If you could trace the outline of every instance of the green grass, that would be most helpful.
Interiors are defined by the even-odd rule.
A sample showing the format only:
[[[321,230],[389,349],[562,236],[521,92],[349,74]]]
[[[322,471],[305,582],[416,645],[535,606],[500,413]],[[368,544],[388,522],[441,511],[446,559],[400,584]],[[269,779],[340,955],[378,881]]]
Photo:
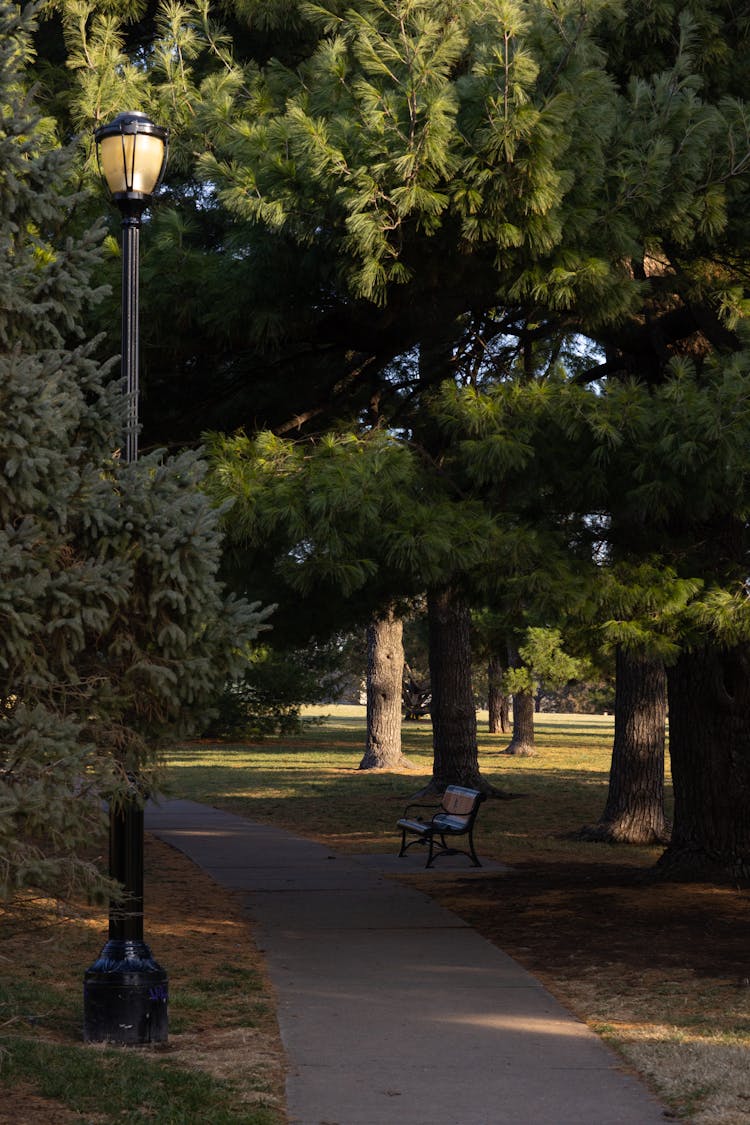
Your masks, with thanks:
[[[509,738],[486,734],[486,716],[480,716],[479,764],[488,781],[519,799],[487,801],[477,823],[478,852],[515,867],[520,887],[515,926],[506,924],[507,910],[497,898],[492,879],[434,882],[430,890],[485,935],[522,960],[544,966],[547,983],[652,1083],[683,1120],[698,1112],[705,1125],[747,1120],[747,994],[727,975],[720,957],[717,969],[693,968],[688,946],[679,945],[681,919],[703,904],[700,888],[666,889],[622,877],[625,868],[650,868],[663,849],[593,843],[576,839],[577,830],[598,820],[606,802],[613,733],[612,717],[546,715],[536,716],[537,757],[521,759],[501,755]],[[330,708],[327,720],[296,737],[251,744],[190,743],[173,748],[168,760],[170,793],[208,803],[318,839],[341,852],[397,851],[399,839],[395,824],[405,805],[432,775],[432,737],[429,722],[404,724],[403,748],[416,770],[368,774],[357,769],[364,749],[364,708]],[[602,919],[621,918],[617,931],[630,941],[636,931],[645,950],[652,934],[659,955],[636,966],[616,942],[579,957],[574,924],[579,898],[591,907],[583,911],[586,934],[596,933]],[[675,944],[670,944],[670,915],[661,919],[663,897],[675,913]],[[603,864],[612,864],[612,882],[599,870],[600,885],[584,881]],[[724,891],[706,892],[716,904],[718,928]],[[554,937],[556,913],[562,918],[560,939]],[[667,815],[671,814],[671,787],[667,778]],[[505,894],[512,897],[514,881],[509,879]],[[708,940],[696,933],[698,950]],[[572,945],[562,948],[569,932]]]
[[[392,850],[395,837],[394,824],[407,802],[432,776],[432,737],[429,722],[403,724],[403,750],[416,767],[415,772],[370,773],[357,770],[364,747],[364,707],[330,707],[323,723],[309,728],[300,736],[269,740],[261,744],[223,743],[193,743],[176,747],[168,757],[168,793],[228,809],[254,820],[270,822],[352,852]],[[614,720],[607,716],[537,715],[537,757],[509,758],[500,754],[509,739],[486,734],[486,721],[480,713],[479,757],[482,773],[501,790],[521,796],[515,801],[490,801],[482,811],[479,835],[482,852],[499,859],[542,858],[546,855],[605,858],[616,850],[579,842],[574,837],[579,828],[598,819],[606,799]],[[651,849],[629,849],[630,860],[646,862],[658,853]]]
[[[221,1125],[279,1125],[283,1119],[281,1069],[273,1002],[240,905],[216,890],[209,878],[163,844],[147,840],[147,851],[158,849],[163,866],[147,868],[146,897],[152,904],[146,922],[170,972],[170,1042],[148,1050],[109,1048],[82,1043],[82,975],[106,935],[106,909],[77,900],[61,910],[53,900],[26,897],[0,907],[0,1118],[22,1122],[61,1120],[61,1104],[80,1125],[151,1122],[167,1125],[209,1122]],[[162,893],[149,897],[158,880]],[[34,1102],[34,1098],[49,1099],[50,1107]]]
[[[180,1068],[164,1064],[156,1066],[152,1060],[133,1051],[113,1050],[83,1050],[75,1046],[51,1044],[18,1036],[6,1036],[2,1041],[0,1059],[0,1083],[15,1084],[24,1080],[31,1082],[41,1096],[58,1101],[80,1115],[82,1123],[93,1113],[97,1122],[126,1120],[131,1125],[155,1121],[162,1125],[193,1125],[197,1122],[209,1122],[213,1125],[278,1125],[278,1115],[261,1107],[246,1111],[232,1106],[235,1099],[232,1084],[218,1080],[198,1070]]]
[[[82,1122],[158,1122],[162,1125],[208,1121],[215,1125],[278,1125],[279,1111],[264,1105],[242,1106],[231,1083],[198,1068],[178,1064],[166,1054],[84,1047],[80,1040],[80,971],[95,946],[90,929],[72,922],[44,937],[44,948],[55,951],[64,933],[67,951],[63,959],[41,952],[22,980],[9,970],[0,974],[0,1090],[26,1082],[44,1096],[64,1103]],[[417,769],[395,773],[368,773],[357,770],[364,748],[364,708],[329,708],[329,717],[298,736],[257,744],[191,743],[175,747],[168,757],[169,791],[321,839],[343,852],[395,851],[397,840],[395,822],[405,805],[431,776],[432,740],[429,722],[404,724],[403,748]],[[478,828],[479,852],[510,863],[528,860],[622,860],[622,850],[575,840],[576,829],[599,818],[606,797],[613,720],[586,716],[539,716],[537,723],[538,756],[530,759],[507,758],[499,753],[508,739],[482,733],[480,715],[480,767],[489,780],[504,791],[524,795],[515,800],[492,800],[483,807]],[[170,997],[170,1030],[176,1035],[209,1020],[214,1029],[263,1026],[268,1018],[268,1000],[260,974],[250,968],[218,963],[209,977],[190,972]],[[650,863],[657,852],[648,849],[628,849],[628,862]]]
[[[268,1007],[261,997],[265,990],[263,982],[257,972],[230,965],[216,966],[211,976],[195,977],[172,993],[170,1000],[169,1026],[171,1034],[178,1034],[191,1029],[197,1015],[211,1013],[213,1027],[256,1027],[268,1013]],[[225,1000],[224,1004],[217,1006],[217,999]]]

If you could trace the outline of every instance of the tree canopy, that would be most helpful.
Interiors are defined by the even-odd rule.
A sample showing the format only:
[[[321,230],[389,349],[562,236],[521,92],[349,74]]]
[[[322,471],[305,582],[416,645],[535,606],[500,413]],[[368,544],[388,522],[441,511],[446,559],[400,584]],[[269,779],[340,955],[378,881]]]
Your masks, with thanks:
[[[124,417],[119,382],[94,358],[94,341],[83,342],[81,327],[85,305],[99,295],[90,283],[102,230],[80,239],[69,229],[71,152],[58,148],[50,122],[40,117],[28,88],[33,16],[5,2],[0,7],[0,443],[3,467],[0,483],[0,889],[4,896],[29,885],[63,895],[71,886],[102,886],[103,878],[89,850],[103,828],[102,798],[117,803],[130,788],[129,774],[138,771],[144,792],[151,782],[156,754],[164,737],[185,729],[206,709],[241,648],[256,634],[263,615],[246,603],[225,595],[217,579],[220,556],[219,516],[198,487],[205,468],[192,452],[168,460],[156,454],[127,466],[116,456]]]
[[[203,425],[315,437],[350,432],[355,465],[361,430],[385,431],[429,457],[438,514],[448,476],[470,510],[491,521],[503,545],[516,544],[515,565],[496,570],[522,611],[533,578],[538,602],[571,602],[571,576],[619,564],[618,581],[638,580],[639,564],[670,567],[675,577],[669,622],[649,630],[673,646],[672,707],[732,712],[721,738],[733,751],[701,759],[690,735],[701,723],[675,723],[672,750],[681,804],[672,852],[745,872],[750,848],[741,814],[748,787],[748,756],[734,741],[750,721],[743,696],[733,686],[745,664],[747,275],[750,120],[745,102],[750,21],[725,0],[621,4],[599,0],[372,0],[228,4],[221,29],[204,3],[143,11],[80,9],[61,0],[59,22],[75,82],[49,70],[50,98],[69,130],[86,129],[133,97],[174,126],[174,209],[152,223],[168,273],[155,303],[146,384],[165,438],[193,439]],[[731,810],[720,802],[704,817],[695,778],[721,760],[727,776],[716,791],[739,793]],[[355,553],[347,564],[337,558],[338,578],[349,582],[374,568]],[[293,568],[309,546],[298,533],[282,565],[299,577],[315,567]],[[715,824],[722,818],[733,826],[714,848]],[[570,341],[593,341],[573,360]],[[335,555],[313,555],[322,574]],[[306,455],[302,446],[284,451],[286,462]],[[317,516],[328,519],[319,491]]]

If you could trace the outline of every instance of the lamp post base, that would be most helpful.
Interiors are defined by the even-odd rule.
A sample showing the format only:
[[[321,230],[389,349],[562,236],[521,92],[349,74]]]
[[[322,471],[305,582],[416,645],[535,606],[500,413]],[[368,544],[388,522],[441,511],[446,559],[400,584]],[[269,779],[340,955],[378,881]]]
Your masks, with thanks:
[[[137,940],[108,940],[97,960],[84,974],[84,1041],[138,1046],[166,1042],[168,1037],[168,974],[155,960],[145,942]]]

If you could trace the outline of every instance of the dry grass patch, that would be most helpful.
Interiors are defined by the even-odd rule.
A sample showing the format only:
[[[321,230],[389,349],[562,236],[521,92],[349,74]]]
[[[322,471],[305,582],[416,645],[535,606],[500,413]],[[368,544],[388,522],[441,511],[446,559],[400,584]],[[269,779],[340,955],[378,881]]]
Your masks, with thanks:
[[[170,1035],[168,1044],[144,1050],[82,1045],[82,972],[94,959],[107,937],[106,911],[77,904],[63,913],[51,902],[26,903],[24,908],[4,912],[0,957],[0,1120],[22,1125],[67,1125],[72,1122],[212,1120],[232,1125],[279,1125],[283,1120],[283,1055],[276,1024],[274,1000],[239,897],[222,889],[180,853],[148,836],[146,842],[146,937],[157,959],[168,969],[170,980]],[[63,1087],[67,1066],[72,1074],[91,1075],[68,1097],[61,1092],[48,1097],[52,1071],[59,1067]],[[119,1089],[140,1083],[149,1090],[141,1099]],[[169,1108],[182,1088],[189,1108]]]
[[[747,893],[727,886],[650,884],[646,876],[660,849],[598,844],[574,838],[577,829],[598,819],[606,799],[613,730],[612,718],[601,716],[537,716],[538,757],[514,760],[500,754],[507,739],[480,732],[480,768],[496,786],[525,796],[514,801],[487,801],[476,824],[478,853],[512,866],[509,875],[461,878],[414,876],[418,888],[443,902],[536,975],[569,1008],[614,1046],[681,1118],[696,1125],[750,1125],[750,989],[749,902]],[[403,750],[419,766],[416,772],[368,774],[357,770],[364,746],[364,708],[331,707],[332,718],[298,738],[255,744],[177,746],[170,758],[174,792],[317,839],[342,852],[397,851],[396,819],[432,768],[430,723],[404,724]]]
[[[558,999],[602,1036],[641,1074],[681,1119],[700,1125],[746,1125],[750,1120],[750,989],[747,978],[750,902],[743,890],[692,884],[648,883],[643,867],[608,864],[522,863],[507,876],[436,883],[429,891],[536,975]],[[428,890],[424,877],[419,877],[420,888]]]

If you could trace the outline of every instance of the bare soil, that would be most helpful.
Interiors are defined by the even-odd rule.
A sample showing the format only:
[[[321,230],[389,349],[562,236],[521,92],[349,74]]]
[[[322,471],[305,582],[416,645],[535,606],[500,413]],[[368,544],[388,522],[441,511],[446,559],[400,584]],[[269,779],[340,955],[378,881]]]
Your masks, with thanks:
[[[533,973],[563,981],[595,966],[601,969],[616,963],[625,978],[645,970],[666,974],[689,969],[696,976],[740,986],[750,971],[750,897],[746,890],[695,883],[651,882],[641,867],[605,864],[535,862],[517,865],[509,875],[479,880],[457,881],[438,894],[481,933],[520,959]]]

